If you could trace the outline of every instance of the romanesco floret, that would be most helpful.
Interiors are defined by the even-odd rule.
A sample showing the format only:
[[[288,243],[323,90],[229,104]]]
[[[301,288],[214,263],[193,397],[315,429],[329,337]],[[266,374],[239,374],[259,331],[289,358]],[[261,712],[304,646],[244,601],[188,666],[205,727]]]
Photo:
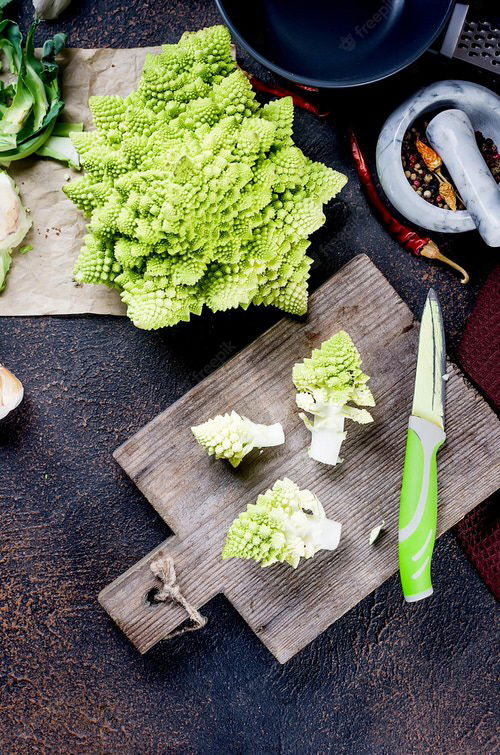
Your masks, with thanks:
[[[313,459],[327,464],[334,465],[342,461],[339,457],[341,445],[346,436],[344,429],[344,419],[351,419],[361,424],[372,422],[373,418],[368,411],[349,406],[348,401],[361,406],[374,406],[375,402],[372,393],[366,384],[369,378],[361,369],[361,359],[359,353],[349,335],[344,331],[340,331],[312,352],[311,358],[307,358],[301,363],[296,364],[293,369],[293,381],[298,391],[296,402],[299,407],[314,416],[313,422],[302,412],[300,416],[312,434],[312,439],[309,454]]]
[[[218,26],[183,35],[178,44],[165,46],[160,54],[147,57],[138,89],[126,98],[111,96],[91,97],[89,103],[97,130],[70,135],[87,175],[63,188],[67,195],[90,219],[88,235],[74,271],[77,282],[106,284],[119,290],[134,324],[145,329],[167,327],[201,312],[204,305],[214,311],[253,304],[273,305],[292,314],[304,314],[307,307],[307,284],[311,259],[306,256],[307,237],[324,223],[323,206],[346,184],[345,176],[305,157],[292,141],[293,105],[290,97],[260,107],[247,77],[238,69],[231,55],[230,36],[226,27]]]
[[[283,444],[285,439],[283,429],[279,422],[272,425],[257,424],[233,411],[224,415],[219,415],[198,426],[191,427],[191,429],[196,439],[209,455],[214,455],[216,459],[227,459],[233,467],[237,467],[245,456],[253,449],[276,446]]]
[[[242,512],[230,527],[222,553],[222,559],[236,558],[253,559],[264,567],[277,562],[286,562],[296,569],[301,557],[307,559],[313,557],[320,549],[335,550],[339,544],[341,532],[341,524],[327,518],[323,507],[315,495],[308,490],[301,490],[290,479],[277,480],[272,489],[259,496],[256,503],[248,505],[246,511]]]

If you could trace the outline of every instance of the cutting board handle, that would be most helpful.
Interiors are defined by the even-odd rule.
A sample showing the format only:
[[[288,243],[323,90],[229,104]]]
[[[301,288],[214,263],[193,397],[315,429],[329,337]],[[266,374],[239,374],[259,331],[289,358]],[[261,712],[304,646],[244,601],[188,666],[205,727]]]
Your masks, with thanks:
[[[205,625],[206,619],[199,613],[199,609],[222,589],[220,568],[207,550],[198,550],[186,541],[181,542],[174,536],[166,541],[99,593],[99,602],[111,616],[141,653],[145,653],[151,646],[163,639],[169,639],[186,631],[192,631]]]

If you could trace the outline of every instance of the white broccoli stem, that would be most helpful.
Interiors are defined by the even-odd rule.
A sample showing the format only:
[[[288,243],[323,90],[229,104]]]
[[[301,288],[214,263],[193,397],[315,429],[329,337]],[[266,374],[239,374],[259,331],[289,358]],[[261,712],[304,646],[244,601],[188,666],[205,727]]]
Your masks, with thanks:
[[[330,550],[335,550],[338,546],[340,541],[342,524],[338,522],[325,518],[321,523],[321,530],[315,544],[321,549]]]
[[[309,451],[310,457],[319,462],[330,465],[335,465],[341,462],[339,456],[340,450],[342,443],[346,436],[344,429],[344,424],[345,418],[343,414],[343,405],[327,404],[316,408],[315,413],[312,434],[311,445]]]
[[[253,427],[254,441],[254,445],[259,448],[269,447],[281,445],[285,442],[285,438],[283,429],[281,423],[276,423],[272,425],[268,425],[252,423]]]
[[[304,502],[303,511],[310,509],[312,513],[308,518],[310,530],[308,534],[308,538],[316,549],[336,550],[340,541],[341,531],[342,525],[338,522],[327,518],[323,506],[316,497],[315,500]]]

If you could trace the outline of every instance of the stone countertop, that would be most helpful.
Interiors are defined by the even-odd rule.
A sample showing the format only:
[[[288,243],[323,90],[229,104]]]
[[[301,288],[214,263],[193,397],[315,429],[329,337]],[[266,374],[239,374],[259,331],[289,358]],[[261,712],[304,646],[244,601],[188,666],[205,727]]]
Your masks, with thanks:
[[[92,316],[0,319],[1,360],[23,380],[27,394],[22,406],[0,426],[2,528],[0,618],[0,744],[4,752],[139,753],[298,753],[494,752],[495,601],[463,555],[450,532],[438,542],[434,562],[435,596],[410,607],[403,603],[397,576],[384,584],[285,666],[279,666],[223,597],[215,598],[204,610],[210,621],[207,629],[161,644],[141,658],[99,606],[96,597],[100,589],[164,539],[170,531],[111,457],[115,447],[280,317],[274,310],[256,309],[207,315],[161,333],[140,332],[124,319]],[[498,256],[473,233],[441,239],[443,251],[469,269],[472,284],[462,287],[453,272],[403,252],[381,227],[361,193],[343,134],[343,124],[353,124],[371,157],[382,121],[402,98],[425,83],[449,77],[466,78],[493,86],[486,73],[429,55],[395,78],[370,87],[330,96],[340,126],[334,131],[307,113],[297,113],[296,139],[309,155],[348,173],[349,183],[327,212],[327,223],[314,237],[312,287],[316,287],[356,253],[367,252],[418,317],[430,284],[442,300],[449,348],[452,356],[477,293]],[[183,31],[219,22],[212,0],[86,0],[72,5],[55,29],[69,32],[71,46],[136,46],[175,42]],[[29,24],[32,3],[22,0],[19,17],[24,28]],[[262,75],[262,71],[243,55],[245,65]]]

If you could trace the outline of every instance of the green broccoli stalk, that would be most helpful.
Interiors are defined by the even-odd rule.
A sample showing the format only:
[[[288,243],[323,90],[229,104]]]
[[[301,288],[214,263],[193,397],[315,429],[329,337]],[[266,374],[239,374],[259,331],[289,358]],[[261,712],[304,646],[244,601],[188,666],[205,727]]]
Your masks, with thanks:
[[[340,331],[312,352],[311,358],[307,358],[301,363],[296,364],[293,369],[293,381],[298,391],[296,402],[299,407],[313,416],[313,422],[302,412],[300,416],[312,434],[312,439],[309,454],[312,458],[325,464],[334,465],[342,461],[339,457],[340,448],[345,437],[344,422],[346,418],[362,424],[372,422],[373,418],[368,411],[349,406],[347,402],[352,402],[360,406],[374,406],[375,402],[371,392],[366,384],[370,378],[361,371],[361,358],[349,335],[344,331]]]
[[[198,426],[191,427],[191,429],[196,439],[205,449],[209,455],[214,455],[216,459],[227,459],[233,467],[237,467],[245,456],[253,449],[276,446],[284,443],[284,434],[280,422],[272,425],[257,424],[242,416],[232,410],[231,414],[219,415]]]
[[[47,157],[66,164],[74,170],[80,170],[80,163],[78,154],[69,137],[50,136],[45,142],[40,149],[38,149],[36,154],[41,157]]]
[[[327,518],[323,507],[315,495],[308,490],[301,490],[290,480],[286,478],[276,482],[272,489],[259,496],[256,503],[248,505],[246,511],[242,512],[230,527],[222,553],[222,559],[236,558],[253,559],[264,567],[277,562],[286,562],[296,569],[301,557],[307,559],[313,557],[320,549],[335,550],[339,544],[341,532],[341,524]]]
[[[73,170],[79,171],[81,167],[79,155],[70,137],[74,133],[81,133],[83,130],[83,123],[75,123],[57,122],[50,136],[36,153],[38,156],[50,158],[66,164]]]
[[[32,223],[21,201],[16,184],[4,171],[0,171],[0,293],[5,288],[7,275],[11,264],[11,251],[19,246],[31,227]]]

